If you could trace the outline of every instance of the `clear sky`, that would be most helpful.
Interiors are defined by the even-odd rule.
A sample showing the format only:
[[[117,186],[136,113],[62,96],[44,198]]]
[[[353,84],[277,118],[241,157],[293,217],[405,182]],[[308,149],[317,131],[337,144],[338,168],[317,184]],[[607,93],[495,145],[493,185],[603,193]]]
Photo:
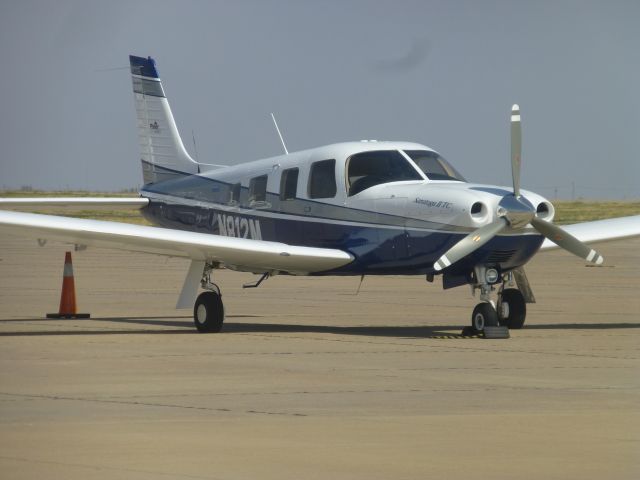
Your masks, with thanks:
[[[282,153],[269,113],[274,111],[290,151],[339,141],[367,139],[418,141],[440,151],[471,181],[510,185],[508,114],[512,103],[520,103],[523,121],[523,186],[547,196],[598,198],[640,199],[640,1],[559,0],[551,1],[385,1],[267,1],[84,1],[1,0],[0,5],[0,187],[66,188],[112,190],[140,186],[141,178],[128,54],[154,57],[186,146],[193,153],[193,131],[200,162],[234,164]]]

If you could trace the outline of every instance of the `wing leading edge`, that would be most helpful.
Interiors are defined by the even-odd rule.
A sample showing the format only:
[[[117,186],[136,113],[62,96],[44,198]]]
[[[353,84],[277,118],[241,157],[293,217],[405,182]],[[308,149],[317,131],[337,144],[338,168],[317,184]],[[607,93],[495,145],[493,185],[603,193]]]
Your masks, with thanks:
[[[282,243],[231,237],[115,222],[73,218],[67,217],[8,211],[0,211],[0,231],[42,239],[49,239],[78,244],[179,257],[186,257],[195,260],[219,262],[230,267],[255,272],[279,271],[297,274],[305,274],[331,270],[350,263],[355,257],[342,250],[294,246]]]

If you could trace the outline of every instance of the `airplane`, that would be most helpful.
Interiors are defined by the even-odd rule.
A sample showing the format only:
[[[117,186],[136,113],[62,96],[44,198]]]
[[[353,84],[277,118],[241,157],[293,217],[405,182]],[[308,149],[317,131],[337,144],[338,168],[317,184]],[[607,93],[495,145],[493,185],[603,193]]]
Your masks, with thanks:
[[[520,187],[521,153],[521,115],[517,104],[511,110],[511,187],[470,183],[435,150],[419,143],[371,140],[340,143],[289,153],[278,130],[285,154],[233,166],[199,163],[187,153],[179,133],[153,58],[130,56],[143,182],[139,198],[0,198],[0,232],[34,237],[43,245],[46,240],[187,258],[191,261],[175,308],[192,308],[195,326],[199,332],[221,332],[225,314],[221,291],[213,279],[215,269],[223,268],[259,274],[261,279],[247,287],[257,287],[266,279],[277,274],[325,276],[422,275],[430,282],[441,275],[444,289],[470,285],[480,298],[463,333],[481,333],[488,327],[523,328],[526,316],[526,304],[536,302],[523,267],[537,252],[559,247],[593,264],[601,264],[604,258],[586,243],[640,236],[640,215],[558,227],[552,223],[555,211],[551,201]],[[30,213],[10,210],[49,205],[76,207],[137,207],[155,227]]]

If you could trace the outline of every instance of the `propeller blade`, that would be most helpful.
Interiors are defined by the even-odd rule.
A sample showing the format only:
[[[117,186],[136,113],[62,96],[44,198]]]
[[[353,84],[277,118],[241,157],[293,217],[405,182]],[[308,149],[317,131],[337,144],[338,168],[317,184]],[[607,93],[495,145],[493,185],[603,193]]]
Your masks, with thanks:
[[[511,161],[512,173],[514,196],[519,197],[520,195],[520,182],[521,160],[521,123],[519,106],[515,103],[512,107],[511,116]]]
[[[499,217],[497,220],[472,232],[454,245],[434,263],[434,270],[440,271],[470,254],[485,244],[506,227],[508,223],[504,217]]]
[[[591,248],[565,231],[561,228],[551,223],[535,217],[530,221],[535,229],[547,238],[564,249],[590,262],[598,265],[603,263],[604,259],[597,251]]]

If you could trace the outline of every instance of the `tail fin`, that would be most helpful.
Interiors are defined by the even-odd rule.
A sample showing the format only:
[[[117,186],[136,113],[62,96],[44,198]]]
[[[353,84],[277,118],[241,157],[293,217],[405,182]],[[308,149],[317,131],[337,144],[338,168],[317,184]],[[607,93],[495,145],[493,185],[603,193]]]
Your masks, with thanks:
[[[153,59],[133,56],[129,56],[135,101],[140,149],[144,184],[154,183],[187,174],[199,173],[199,165],[189,156],[182,142]]]

